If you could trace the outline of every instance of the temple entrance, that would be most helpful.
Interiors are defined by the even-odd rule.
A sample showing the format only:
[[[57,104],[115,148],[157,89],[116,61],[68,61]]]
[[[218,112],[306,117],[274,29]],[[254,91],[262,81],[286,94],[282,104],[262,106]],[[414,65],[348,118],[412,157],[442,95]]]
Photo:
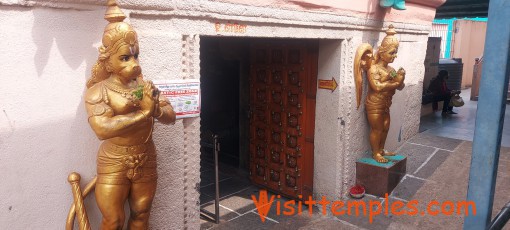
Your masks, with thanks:
[[[226,187],[230,190],[235,190],[227,181],[235,181],[234,186],[248,186],[252,183],[288,197],[299,199],[300,194],[304,197],[312,195],[314,138],[315,102],[318,61],[318,40],[263,39],[202,37],[200,46],[202,102],[201,121],[201,143],[202,147],[201,162],[201,204],[213,200],[208,187],[213,185],[213,161],[212,135],[218,135],[221,148],[219,153],[220,169],[220,190]]]
[[[313,193],[313,165],[315,108],[318,56],[318,41],[301,41],[273,40],[271,41],[253,41],[250,51],[251,56],[250,83],[251,88],[250,103],[251,112],[250,121],[250,177],[252,182],[259,185],[292,198],[307,197]]]

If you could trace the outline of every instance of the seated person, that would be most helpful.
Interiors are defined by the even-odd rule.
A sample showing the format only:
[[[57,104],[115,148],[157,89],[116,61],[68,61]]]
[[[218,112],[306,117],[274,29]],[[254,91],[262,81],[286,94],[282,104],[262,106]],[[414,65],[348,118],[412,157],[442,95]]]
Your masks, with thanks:
[[[443,101],[443,105],[442,112],[443,115],[450,114],[458,114],[452,111],[453,107],[449,106],[450,102],[452,96],[461,92],[457,90],[451,90],[447,87],[446,82],[449,75],[447,70],[441,70],[436,77],[432,79],[428,89],[432,93],[434,97],[433,102],[433,110],[436,111],[438,110],[438,101]]]

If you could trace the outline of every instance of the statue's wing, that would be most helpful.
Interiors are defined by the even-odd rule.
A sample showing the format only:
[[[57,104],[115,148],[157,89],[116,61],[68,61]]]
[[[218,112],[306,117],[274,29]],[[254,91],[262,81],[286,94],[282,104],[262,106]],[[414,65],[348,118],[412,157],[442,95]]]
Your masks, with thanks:
[[[363,43],[358,47],[355,55],[354,64],[354,72],[356,92],[357,106],[357,108],[359,108],[361,100],[362,94],[363,70],[368,72],[373,61],[373,49],[371,45],[367,43]]]

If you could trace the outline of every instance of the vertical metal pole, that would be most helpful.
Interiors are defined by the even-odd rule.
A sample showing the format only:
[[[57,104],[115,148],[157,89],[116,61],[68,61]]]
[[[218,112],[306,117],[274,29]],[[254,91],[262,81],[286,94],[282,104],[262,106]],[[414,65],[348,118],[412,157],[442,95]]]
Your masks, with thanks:
[[[219,224],[219,173],[218,158],[218,154],[220,146],[219,142],[218,141],[218,135],[215,134],[213,138],[214,138],[214,152],[215,172],[215,220],[216,224]]]
[[[495,186],[504,118],[510,71],[510,1],[506,0],[491,0],[489,7],[488,22],[484,52],[484,58],[477,111],[476,121],[468,189],[467,199],[476,203],[476,215],[473,215],[473,210],[470,210],[470,214],[465,218],[464,225],[464,229],[485,229],[490,222],[491,217]]]

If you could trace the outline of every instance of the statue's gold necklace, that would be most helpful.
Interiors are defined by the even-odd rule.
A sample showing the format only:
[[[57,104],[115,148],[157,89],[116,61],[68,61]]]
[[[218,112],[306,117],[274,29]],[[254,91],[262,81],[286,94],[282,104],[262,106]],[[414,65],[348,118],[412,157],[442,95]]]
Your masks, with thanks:
[[[132,102],[135,106],[139,106],[139,100],[133,95],[133,91],[134,93],[135,89],[126,89],[115,84],[111,82],[108,81],[110,80],[105,80],[104,82],[104,86],[108,89],[119,94],[123,97],[127,99]]]

